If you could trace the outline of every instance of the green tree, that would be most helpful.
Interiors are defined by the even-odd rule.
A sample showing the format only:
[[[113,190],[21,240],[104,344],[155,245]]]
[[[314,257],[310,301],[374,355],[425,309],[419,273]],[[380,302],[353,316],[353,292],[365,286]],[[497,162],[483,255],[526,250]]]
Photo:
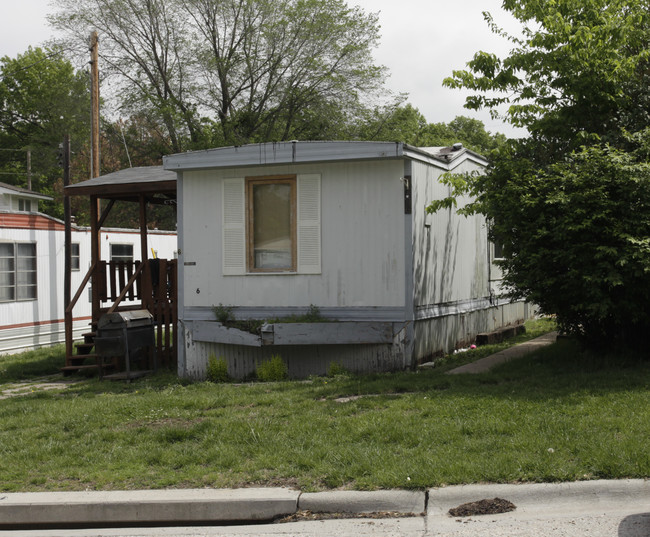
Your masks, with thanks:
[[[65,133],[69,133],[76,146],[88,136],[89,99],[87,78],[83,73],[75,71],[70,62],[63,58],[60,51],[53,49],[30,48],[24,53],[14,58],[4,57],[0,61],[0,147],[7,149],[31,149],[32,161],[32,189],[41,193],[58,197],[55,186],[62,173],[58,163],[58,148]],[[2,175],[4,182],[26,187],[26,179],[23,154],[12,152],[0,152],[1,165],[4,172],[15,171],[17,175]],[[62,216],[61,203],[45,204],[46,211],[56,216]],[[21,162],[17,165],[16,154],[20,154]]]
[[[504,135],[498,133],[494,135],[485,130],[485,126],[482,121],[462,116],[458,116],[449,123],[427,123],[426,119],[418,109],[409,104],[401,106],[393,106],[375,110],[363,123],[356,137],[367,140],[390,140],[401,141],[417,147],[443,147],[452,145],[460,142],[466,147],[481,154],[486,155],[504,143],[506,139]]]
[[[591,346],[639,344],[650,321],[650,185],[648,113],[648,44],[650,40],[650,13],[645,2],[633,0],[556,0],[515,2],[507,0],[503,4],[524,26],[523,38],[509,38],[517,45],[505,60],[483,52],[476,53],[467,71],[458,71],[445,83],[451,87],[465,87],[479,92],[466,100],[469,108],[508,106],[504,117],[515,125],[528,128],[529,137],[508,143],[492,155],[492,164],[484,176],[447,177],[456,195],[471,193],[476,201],[461,210],[466,214],[480,211],[491,220],[490,238],[504,246],[503,275],[512,295],[538,303],[547,313],[555,313],[563,329],[582,336]],[[444,200],[433,200],[431,211],[454,204],[454,196]]]
[[[154,117],[164,125],[173,151],[211,146],[288,139],[294,136],[314,135],[306,119],[318,115],[321,123],[329,117],[320,115],[324,111],[330,112],[337,130],[342,119],[356,118],[368,99],[382,95],[385,70],[373,63],[372,52],[378,41],[377,17],[358,8],[349,8],[343,0],[141,0],[55,0],[59,10],[51,19],[55,27],[67,34],[66,46],[77,45],[83,55],[88,28],[98,28],[100,35],[100,57],[104,74],[115,81],[121,109],[131,115],[138,113]],[[327,124],[322,127],[327,132],[334,130]]]

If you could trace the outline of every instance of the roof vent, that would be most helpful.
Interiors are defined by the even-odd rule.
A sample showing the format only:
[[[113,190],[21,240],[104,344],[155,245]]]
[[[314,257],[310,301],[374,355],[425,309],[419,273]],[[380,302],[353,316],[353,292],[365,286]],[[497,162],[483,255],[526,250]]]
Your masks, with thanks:
[[[462,143],[454,143],[452,147],[452,151],[458,151],[464,148]]]

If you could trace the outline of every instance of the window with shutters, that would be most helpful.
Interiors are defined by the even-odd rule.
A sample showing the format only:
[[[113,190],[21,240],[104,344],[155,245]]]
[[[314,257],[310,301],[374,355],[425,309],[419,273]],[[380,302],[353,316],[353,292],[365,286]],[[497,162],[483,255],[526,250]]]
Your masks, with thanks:
[[[246,178],[247,246],[247,272],[296,272],[296,176],[268,178]]]
[[[223,272],[228,275],[262,273],[320,274],[320,175],[314,174],[270,176],[225,179],[223,185]]]

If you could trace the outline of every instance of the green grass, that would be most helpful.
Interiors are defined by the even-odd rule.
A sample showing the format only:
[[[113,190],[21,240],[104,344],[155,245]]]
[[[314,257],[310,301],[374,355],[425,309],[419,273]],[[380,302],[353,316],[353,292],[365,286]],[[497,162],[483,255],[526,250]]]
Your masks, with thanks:
[[[53,347],[45,348],[13,355],[0,355],[0,387],[7,383],[21,381],[55,374],[59,373],[61,368],[65,365],[65,345],[58,345]]]
[[[59,392],[40,392],[3,400],[0,405],[0,491],[262,486],[285,485],[312,491],[338,487],[358,489],[415,488],[474,482],[528,482],[650,476],[650,363],[636,355],[599,356],[583,353],[572,341],[561,341],[529,357],[504,364],[490,373],[477,375],[444,375],[459,362],[450,359],[434,370],[363,376],[342,375],[299,382],[224,384],[184,382],[167,373],[125,384],[91,380]],[[362,395],[343,403],[336,399]]]

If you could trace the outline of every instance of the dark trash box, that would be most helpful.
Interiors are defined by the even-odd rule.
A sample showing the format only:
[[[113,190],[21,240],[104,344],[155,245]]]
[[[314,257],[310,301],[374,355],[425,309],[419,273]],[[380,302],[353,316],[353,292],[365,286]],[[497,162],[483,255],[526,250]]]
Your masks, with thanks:
[[[143,375],[150,368],[149,364],[151,360],[154,371],[157,367],[155,352],[155,328],[153,316],[148,310],[131,310],[104,314],[99,320],[95,342],[96,353],[102,359],[119,358],[125,369],[125,373],[119,377],[128,379]],[[137,366],[139,371],[134,370],[132,366]]]

